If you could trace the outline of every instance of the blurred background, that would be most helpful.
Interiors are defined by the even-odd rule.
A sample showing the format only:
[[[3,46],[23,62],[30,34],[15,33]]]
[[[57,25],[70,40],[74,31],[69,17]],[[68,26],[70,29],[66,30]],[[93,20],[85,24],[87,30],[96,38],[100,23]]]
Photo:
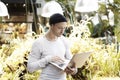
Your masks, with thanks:
[[[0,0],[0,80],[37,80],[37,75],[38,77],[40,71],[35,72],[32,74],[28,73],[26,69],[27,59],[27,57],[30,51],[32,43],[33,43],[35,39],[44,34],[45,34],[49,27],[48,21],[50,16],[55,13],[59,13],[63,15],[67,18],[68,22],[68,26],[65,30],[64,34],[63,35],[67,37],[71,42],[71,50],[73,54],[80,52],[86,52],[84,51],[94,50],[93,55],[92,53],[90,57],[83,67],[78,69],[78,73],[76,75],[72,76],[68,75],[68,80],[120,80],[120,53],[119,48],[120,50],[120,43],[119,45],[120,39],[120,1],[118,0]]]

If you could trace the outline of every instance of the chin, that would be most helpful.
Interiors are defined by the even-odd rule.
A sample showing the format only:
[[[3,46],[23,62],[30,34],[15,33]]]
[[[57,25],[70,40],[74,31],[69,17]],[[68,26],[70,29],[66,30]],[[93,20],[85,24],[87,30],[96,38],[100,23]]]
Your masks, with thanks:
[[[61,37],[63,35],[57,35],[57,37]]]
[[[61,37],[61,35],[56,36],[59,37]]]

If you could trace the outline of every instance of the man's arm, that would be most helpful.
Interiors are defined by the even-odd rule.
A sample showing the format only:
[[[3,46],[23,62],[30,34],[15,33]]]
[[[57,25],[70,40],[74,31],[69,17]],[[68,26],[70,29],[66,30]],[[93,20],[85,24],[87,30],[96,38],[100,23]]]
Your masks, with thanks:
[[[43,58],[41,58],[42,52],[41,48],[42,50],[42,46],[41,46],[37,44],[41,44],[37,42],[34,43],[33,43],[31,51],[28,57],[28,59],[27,68],[29,72],[33,72],[42,68],[46,67],[46,66],[49,62],[50,60],[51,62],[51,56],[47,56]]]

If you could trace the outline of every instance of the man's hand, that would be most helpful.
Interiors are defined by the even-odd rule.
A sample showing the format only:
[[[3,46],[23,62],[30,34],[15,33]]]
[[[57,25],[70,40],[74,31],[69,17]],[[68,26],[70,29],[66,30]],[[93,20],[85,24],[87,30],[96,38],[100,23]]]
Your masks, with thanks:
[[[66,67],[65,71],[68,75],[69,74],[73,75],[77,73],[77,68],[75,66],[75,62],[73,62],[73,63]]]
[[[64,60],[57,56],[53,56],[51,60],[51,62],[59,63],[60,64],[64,62]]]

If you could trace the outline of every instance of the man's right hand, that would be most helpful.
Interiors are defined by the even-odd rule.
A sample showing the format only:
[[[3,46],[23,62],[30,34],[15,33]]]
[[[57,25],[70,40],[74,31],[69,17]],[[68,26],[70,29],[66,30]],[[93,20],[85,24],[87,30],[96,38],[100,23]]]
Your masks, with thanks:
[[[53,56],[51,60],[51,62],[58,63],[59,63],[59,64],[64,62],[64,60],[57,56]]]

